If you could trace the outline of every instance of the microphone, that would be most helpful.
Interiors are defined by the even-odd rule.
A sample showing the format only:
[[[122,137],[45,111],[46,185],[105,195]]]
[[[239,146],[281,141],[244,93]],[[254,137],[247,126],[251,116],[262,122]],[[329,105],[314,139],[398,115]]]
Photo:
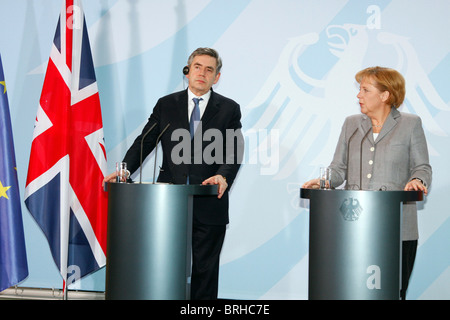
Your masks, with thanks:
[[[364,141],[368,134],[371,130],[371,128],[368,128],[370,129],[366,132],[361,141],[360,148],[360,183],[359,190],[362,190],[362,146]]]
[[[349,159],[349,155],[350,143],[353,138],[358,130],[358,127],[357,127],[352,134],[348,140],[347,145],[347,155],[346,174],[345,176],[347,180],[346,188],[348,191],[348,185],[349,187],[348,180],[348,175]]]
[[[155,148],[155,152],[154,159],[155,157],[154,164],[153,182],[153,184],[155,184],[156,167],[157,155],[157,146],[160,140],[160,139],[165,132],[168,128],[170,125],[170,123],[168,123],[164,129],[161,132],[158,137],[156,141]]]
[[[147,131],[143,136],[141,140],[140,160],[140,183],[142,183],[142,166],[143,158],[142,160],[143,152],[143,142],[145,138],[154,128],[157,124],[158,123],[154,123]]]

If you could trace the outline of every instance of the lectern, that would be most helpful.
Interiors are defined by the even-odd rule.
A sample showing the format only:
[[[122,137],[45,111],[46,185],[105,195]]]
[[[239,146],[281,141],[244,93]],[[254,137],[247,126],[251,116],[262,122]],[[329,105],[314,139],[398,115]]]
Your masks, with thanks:
[[[402,204],[406,201],[421,201],[423,197],[423,191],[382,191],[300,189],[300,197],[309,199],[310,203],[309,265],[308,292],[309,299],[369,300],[388,299],[392,300],[399,299],[399,295],[401,283],[401,236]]]
[[[109,183],[107,187],[108,193],[108,224],[107,245],[106,290],[105,298],[112,300],[180,300],[189,299],[190,293],[192,210],[193,195],[206,196],[217,196],[217,185],[193,185],[113,183]]]

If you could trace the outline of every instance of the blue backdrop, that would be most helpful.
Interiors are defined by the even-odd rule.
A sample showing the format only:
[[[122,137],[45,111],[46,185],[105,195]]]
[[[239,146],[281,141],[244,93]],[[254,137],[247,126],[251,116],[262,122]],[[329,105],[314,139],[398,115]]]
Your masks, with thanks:
[[[418,253],[408,295],[408,299],[450,299],[450,210],[445,199],[449,192],[450,122],[450,40],[448,36],[450,4],[449,0],[380,0],[376,1],[354,0],[134,0],[93,0],[83,2],[100,93],[109,172],[114,168],[143,126],[158,98],[188,86],[181,73],[189,54],[199,46],[216,47],[224,61],[221,80],[213,89],[240,102],[246,146],[244,163],[231,193],[230,223],[222,252],[219,297],[236,299],[306,299],[308,263],[308,206],[299,199],[299,188],[303,182],[317,176],[319,167],[330,163],[344,117],[359,112],[354,74],[365,67],[378,65],[396,68],[405,76],[407,83],[406,100],[400,111],[418,114],[422,118],[434,173],[430,194],[420,206],[419,215],[420,235]],[[0,0],[0,46],[10,105],[20,186],[23,195],[35,118],[47,63],[62,1],[54,0]],[[52,288],[62,288],[62,281],[53,262],[44,236],[23,205],[25,232],[30,275],[20,286]],[[74,283],[71,288],[100,291],[105,289],[105,269]],[[143,180],[152,180],[153,164],[149,160],[143,171]]]

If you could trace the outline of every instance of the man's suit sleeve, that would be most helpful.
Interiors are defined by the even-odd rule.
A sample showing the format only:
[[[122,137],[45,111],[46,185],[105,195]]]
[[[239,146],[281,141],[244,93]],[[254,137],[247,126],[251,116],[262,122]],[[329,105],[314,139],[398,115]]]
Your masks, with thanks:
[[[225,149],[225,160],[223,164],[217,169],[217,174],[221,175],[225,177],[229,186],[231,186],[236,176],[241,164],[243,159],[244,147],[244,139],[242,133],[241,114],[239,105],[235,102],[235,107],[226,130],[226,136],[224,140],[226,144]]]

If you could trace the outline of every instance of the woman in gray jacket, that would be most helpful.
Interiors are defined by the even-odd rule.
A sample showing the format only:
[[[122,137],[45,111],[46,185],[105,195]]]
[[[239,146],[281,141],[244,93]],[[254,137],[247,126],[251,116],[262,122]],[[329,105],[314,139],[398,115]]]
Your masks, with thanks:
[[[429,161],[428,149],[420,117],[416,115],[400,112],[396,109],[403,103],[405,95],[405,81],[402,75],[394,69],[379,67],[371,67],[358,72],[355,77],[360,86],[360,90],[357,96],[361,110],[361,114],[349,116],[344,123],[330,168],[332,168],[331,187],[340,186],[345,180],[347,189],[376,190],[421,190],[426,194],[431,183],[432,171]],[[405,299],[406,291],[416,255],[418,232],[416,202],[403,204],[402,239],[402,285],[401,298]],[[303,188],[316,188],[320,185],[318,178],[304,183]]]

